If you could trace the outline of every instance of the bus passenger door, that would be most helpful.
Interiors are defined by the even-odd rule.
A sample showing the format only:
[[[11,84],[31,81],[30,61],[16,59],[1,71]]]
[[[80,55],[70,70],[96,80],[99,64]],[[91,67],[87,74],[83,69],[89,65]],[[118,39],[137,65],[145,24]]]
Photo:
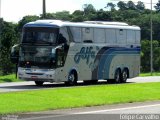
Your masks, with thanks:
[[[56,56],[57,54],[57,67],[60,68],[58,67],[63,67],[65,62],[64,61],[65,57],[64,59],[65,55],[64,57],[64,50],[61,48],[59,48],[55,51],[57,52]]]

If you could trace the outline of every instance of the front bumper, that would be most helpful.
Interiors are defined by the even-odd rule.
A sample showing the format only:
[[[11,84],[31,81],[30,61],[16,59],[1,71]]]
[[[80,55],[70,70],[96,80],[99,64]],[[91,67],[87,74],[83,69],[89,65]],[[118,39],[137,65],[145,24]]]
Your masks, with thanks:
[[[23,80],[32,81],[39,81],[50,82],[54,82],[55,80],[55,70],[53,69],[46,69],[32,68],[24,68],[20,67],[19,66],[18,71],[17,75],[18,73],[18,78]]]

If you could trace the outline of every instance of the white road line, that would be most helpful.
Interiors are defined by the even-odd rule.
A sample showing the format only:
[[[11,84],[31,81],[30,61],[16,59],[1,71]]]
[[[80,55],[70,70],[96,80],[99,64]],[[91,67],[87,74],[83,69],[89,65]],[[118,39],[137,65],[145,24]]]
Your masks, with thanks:
[[[93,111],[81,112],[71,113],[60,115],[50,115],[39,117],[35,117],[20,119],[21,120],[35,120],[49,118],[63,117],[66,116],[74,115],[78,114],[76,115],[81,114],[90,114],[99,113],[103,112],[101,113],[105,112],[109,112],[123,110],[128,110],[135,109],[144,108],[155,107],[160,106],[160,104],[155,104],[153,105],[147,105],[132,107],[126,107],[122,108],[112,109],[101,110]]]
[[[110,112],[115,111],[126,110],[137,109],[144,108],[155,107],[160,106],[160,104],[155,104],[153,105],[147,105],[132,107],[127,107],[123,108],[111,109],[103,110],[91,111],[83,112],[73,113],[76,114],[90,114],[97,113]]]

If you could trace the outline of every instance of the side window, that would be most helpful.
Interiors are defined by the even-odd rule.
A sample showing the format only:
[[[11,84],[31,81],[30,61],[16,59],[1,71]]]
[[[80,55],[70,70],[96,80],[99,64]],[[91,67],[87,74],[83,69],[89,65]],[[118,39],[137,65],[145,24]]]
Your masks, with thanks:
[[[93,28],[82,28],[82,41],[85,42],[93,42]]]
[[[136,31],[136,44],[140,44],[140,37],[141,39],[140,31]]]
[[[136,32],[133,30],[127,30],[127,44],[135,44],[136,40]]]
[[[73,40],[76,42],[80,42],[79,43],[82,41],[81,38],[82,40],[81,35],[81,28],[77,27],[70,27],[71,32],[73,36]]]
[[[94,42],[97,43],[105,43],[105,30],[103,29],[95,28],[94,31]]]
[[[60,27],[59,35],[58,44],[67,43],[69,42],[69,34],[68,36],[67,28],[66,27],[62,27],[61,29]]]
[[[114,29],[106,29],[106,43],[111,44],[116,44],[117,40],[116,34],[116,30]]]
[[[127,35],[126,37],[126,30],[122,29],[118,29],[116,30],[117,42],[119,44],[126,44],[127,40],[126,39]]]

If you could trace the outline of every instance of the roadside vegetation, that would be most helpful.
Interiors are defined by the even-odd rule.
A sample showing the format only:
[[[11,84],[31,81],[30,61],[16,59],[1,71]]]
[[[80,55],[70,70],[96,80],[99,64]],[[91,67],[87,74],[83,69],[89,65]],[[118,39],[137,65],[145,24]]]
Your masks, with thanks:
[[[99,85],[89,86],[68,88],[58,89],[37,90],[35,91],[14,92],[8,93],[0,93],[0,102],[1,100],[0,109],[0,114],[18,113],[27,112],[37,111],[52,110],[58,109],[69,108],[83,107],[104,105],[111,104],[125,103],[140,102],[147,101],[160,100],[160,83],[143,83],[137,84],[129,83],[131,84],[127,84]]]
[[[0,76],[0,83],[7,82],[19,82],[20,80],[16,78],[16,75],[14,74],[9,74],[11,75]]]
[[[153,72],[152,74],[150,73],[142,73],[138,76],[144,77],[151,76],[160,76],[160,72]]]

